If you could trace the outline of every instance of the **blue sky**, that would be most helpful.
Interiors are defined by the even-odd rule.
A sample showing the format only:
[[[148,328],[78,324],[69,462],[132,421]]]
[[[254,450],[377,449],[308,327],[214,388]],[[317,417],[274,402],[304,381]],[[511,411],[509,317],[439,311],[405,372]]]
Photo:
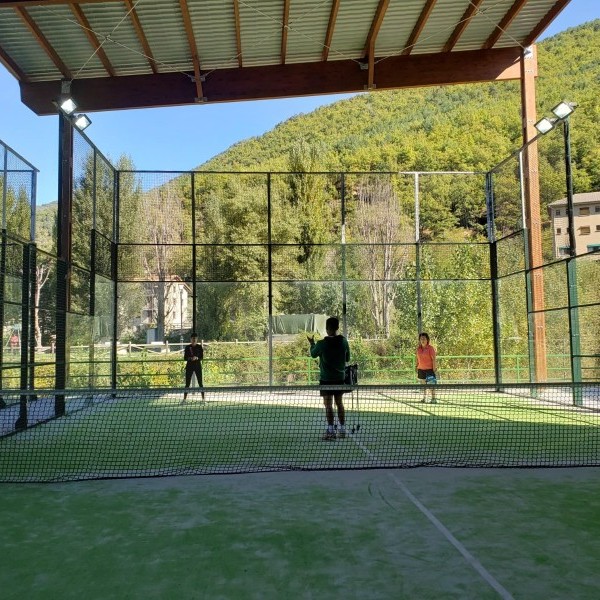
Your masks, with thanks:
[[[186,170],[194,168],[238,141],[264,133],[283,121],[297,114],[310,112],[320,106],[334,102],[349,95],[325,96],[183,107],[90,113],[93,124],[86,132],[107,157],[115,160],[122,154],[130,154],[137,169]],[[42,204],[55,200],[57,195],[58,120],[56,116],[39,117],[21,103],[17,81],[0,64],[0,139],[39,169],[37,203]],[[600,17],[600,0],[572,0],[546,31],[541,39],[573,26]]]

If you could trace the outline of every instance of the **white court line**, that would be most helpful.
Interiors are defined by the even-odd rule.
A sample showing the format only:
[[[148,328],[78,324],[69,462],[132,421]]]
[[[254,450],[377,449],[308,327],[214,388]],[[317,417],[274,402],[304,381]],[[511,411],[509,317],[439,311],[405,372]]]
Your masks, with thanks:
[[[416,498],[404,483],[393,473],[389,473],[390,476],[408,498],[427,518],[435,527],[460,553],[465,559],[478,573],[499,595],[504,600],[515,600],[509,591],[504,588],[444,525],[425,505]],[[376,456],[358,440],[352,435],[353,442],[367,454],[371,458],[376,460]]]

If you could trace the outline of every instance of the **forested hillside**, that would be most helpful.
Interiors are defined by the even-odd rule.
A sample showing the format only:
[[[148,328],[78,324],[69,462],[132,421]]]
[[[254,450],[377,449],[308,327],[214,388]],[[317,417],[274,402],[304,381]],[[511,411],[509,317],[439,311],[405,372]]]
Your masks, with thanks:
[[[288,120],[262,136],[241,142],[199,167],[204,170],[289,170],[289,151],[302,139],[319,148],[318,170],[488,170],[521,144],[520,109],[520,87],[518,82],[493,83],[379,92],[363,94]],[[572,119],[576,187],[600,189],[600,19],[561,33],[540,43],[538,47],[539,76],[537,80],[537,103],[539,116],[549,113],[551,108],[564,99],[577,102],[580,106]]]

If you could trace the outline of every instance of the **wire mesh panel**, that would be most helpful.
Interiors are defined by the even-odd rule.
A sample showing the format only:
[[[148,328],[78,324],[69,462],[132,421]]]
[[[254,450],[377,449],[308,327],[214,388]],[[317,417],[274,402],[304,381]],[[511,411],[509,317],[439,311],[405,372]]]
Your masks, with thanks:
[[[580,370],[573,375],[585,381],[598,381],[600,377],[600,295],[597,284],[600,280],[600,252],[578,256],[570,260],[569,271],[571,342],[571,350],[575,365]]]
[[[0,198],[1,202],[0,215],[1,228],[5,230],[14,237],[28,241],[32,238],[32,223],[35,213],[35,185],[37,169],[17,154],[0,140]]]
[[[36,350],[35,357],[35,388],[50,388],[54,386],[57,333],[56,328],[56,299],[57,277],[57,261],[56,257],[37,249],[36,256],[36,263],[33,326]]]
[[[525,240],[525,231],[521,230],[507,236],[498,240],[496,245],[497,251],[497,276],[501,277],[519,272],[524,272],[526,268],[526,254],[527,250]]]
[[[110,241],[115,239],[114,222],[114,215],[117,204],[116,201],[117,197],[115,187],[116,170],[103,156],[96,152],[95,157],[95,227],[96,231],[102,234],[104,238]],[[128,193],[128,179],[125,173],[120,179],[120,184],[123,188],[122,198]]]
[[[91,266],[91,232],[94,227],[96,191],[96,170],[95,147],[79,132],[74,130],[73,143],[73,173],[72,222],[71,226],[72,246],[71,254],[73,262],[81,267],[89,270]]]
[[[443,361],[440,357],[437,362],[443,381],[485,382],[494,380],[494,364],[492,314],[492,296],[490,281],[423,281],[421,285],[423,330],[428,332],[439,355],[444,355]]]
[[[480,239],[487,234],[487,210],[485,188],[485,175],[472,173],[421,173],[419,179],[418,213],[419,217],[419,238],[424,241],[461,241],[474,235]]]
[[[500,357],[500,371],[502,383],[515,382],[520,383],[530,381],[530,362],[528,345],[529,337],[526,276],[524,272],[504,276],[498,280],[499,333]]]
[[[542,229],[542,255],[544,264],[552,261],[569,255],[569,245],[568,221],[566,211],[567,201],[563,130],[562,125],[538,140],[539,164],[539,189]]]
[[[489,245],[485,243],[466,243],[458,244],[429,243],[420,245],[420,277],[425,280],[473,280],[490,278],[490,264]]]
[[[504,238],[525,228],[524,215],[525,210],[522,183],[522,158],[520,152],[514,154],[503,162],[491,172],[491,188],[493,203],[494,230],[497,239]]]

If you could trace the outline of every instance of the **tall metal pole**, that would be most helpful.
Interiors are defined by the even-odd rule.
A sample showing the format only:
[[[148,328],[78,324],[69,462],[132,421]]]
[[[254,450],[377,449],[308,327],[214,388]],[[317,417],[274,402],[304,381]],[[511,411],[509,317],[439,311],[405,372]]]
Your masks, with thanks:
[[[69,306],[71,271],[72,241],[72,196],[73,174],[73,128],[70,120],[63,114],[59,112],[59,163],[58,184],[57,253],[56,326],[55,385],[56,390],[65,390],[67,383],[68,365],[67,314]],[[55,416],[65,415],[65,400],[64,395],[60,394],[55,397]]]
[[[269,386],[273,385],[273,298],[272,255],[272,222],[271,189],[271,173],[267,173],[267,235],[268,257],[268,337],[269,367]]]
[[[495,236],[493,178],[492,173],[486,173],[486,187],[487,225],[490,254],[490,272],[491,290],[493,337],[495,382],[498,386],[502,381],[501,347],[500,338],[501,329],[500,325],[499,284],[497,242]]]
[[[348,338],[347,311],[347,284],[346,261],[346,214],[345,191],[345,174],[341,173],[341,234],[341,248],[342,270],[342,316],[343,320],[342,324],[344,337]]]
[[[421,283],[421,267],[420,263],[421,255],[420,217],[419,188],[419,173],[414,172],[414,194],[415,216],[415,270],[416,286],[417,334],[423,331],[422,314]]]
[[[577,385],[582,381],[581,356],[581,347],[578,304],[577,275],[577,265],[576,258],[577,254],[574,215],[573,181],[572,176],[570,126],[570,120],[568,115],[563,122],[563,129],[565,160],[565,169],[567,200],[567,212],[569,232],[570,256],[566,262],[568,287],[570,346],[570,357],[572,382],[576,384],[573,388],[573,403],[579,407],[583,403],[581,386]]]

